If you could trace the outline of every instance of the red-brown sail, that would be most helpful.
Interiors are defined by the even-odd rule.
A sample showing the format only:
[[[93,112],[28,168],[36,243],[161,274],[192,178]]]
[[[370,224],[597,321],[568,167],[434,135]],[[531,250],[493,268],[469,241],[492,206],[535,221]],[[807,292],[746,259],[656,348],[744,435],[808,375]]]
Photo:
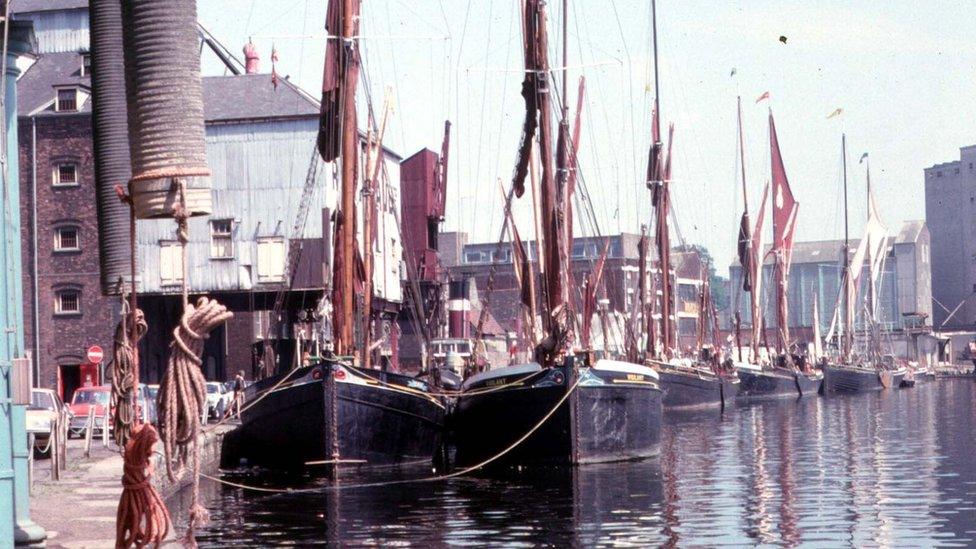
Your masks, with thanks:
[[[777,317],[777,325],[779,330],[780,348],[782,352],[788,352],[790,343],[787,293],[788,275],[790,267],[796,218],[799,205],[794,198],[790,188],[781,154],[772,113],[770,111],[769,121],[771,160],[771,170],[773,189],[773,210],[772,214],[773,232],[773,250],[775,262]]]

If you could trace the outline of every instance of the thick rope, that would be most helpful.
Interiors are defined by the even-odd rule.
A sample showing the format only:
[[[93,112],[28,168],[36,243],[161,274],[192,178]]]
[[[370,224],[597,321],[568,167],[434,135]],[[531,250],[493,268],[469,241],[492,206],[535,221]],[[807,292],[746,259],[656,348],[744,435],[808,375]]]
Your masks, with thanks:
[[[158,548],[170,530],[171,520],[165,504],[151,482],[153,468],[150,463],[159,434],[151,424],[142,424],[137,414],[138,399],[133,397],[139,378],[139,356],[137,342],[147,333],[147,326],[143,313],[137,307],[135,284],[126,304],[123,288],[123,317],[116,331],[114,348],[113,385],[112,398],[116,400],[114,421],[116,440],[123,449],[123,490],[117,511],[116,534],[116,548],[154,546]],[[131,281],[136,279],[136,256],[135,249],[136,223],[131,201],[119,187],[115,187],[120,199],[130,207],[130,219]]]
[[[125,448],[124,471],[122,480],[123,490],[117,512],[116,548],[120,548],[153,546],[158,547],[169,532],[170,524],[170,517],[164,502],[152,485],[150,479],[153,469],[150,460],[159,437],[155,429],[149,424],[138,424],[133,428]]]
[[[187,305],[179,325],[174,329],[169,362],[159,390],[158,404],[167,475],[174,481],[187,464],[191,443],[193,480],[187,535],[183,541],[188,547],[195,547],[193,531],[207,522],[208,514],[205,508],[198,503],[200,459],[197,440],[201,432],[201,417],[206,411],[206,380],[200,368],[202,362],[200,357],[205,339],[211,331],[234,315],[215,300],[201,297],[195,305]]]
[[[123,297],[123,317],[116,329],[115,334],[111,375],[112,377],[111,407],[113,411],[113,438],[120,449],[125,448],[135,419],[132,406],[128,405],[131,401],[134,388],[134,365],[136,360],[134,347],[146,333],[148,329],[143,312],[137,309],[134,314],[127,311],[126,303]],[[129,334],[129,326],[134,326],[134,333]]]

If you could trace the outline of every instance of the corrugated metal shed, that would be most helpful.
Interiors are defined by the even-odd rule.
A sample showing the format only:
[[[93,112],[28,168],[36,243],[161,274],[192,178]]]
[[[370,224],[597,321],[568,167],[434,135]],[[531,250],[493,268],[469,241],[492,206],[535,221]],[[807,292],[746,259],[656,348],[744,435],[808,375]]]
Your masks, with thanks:
[[[275,237],[289,238],[297,214],[309,163],[312,158],[318,125],[317,117],[291,120],[254,120],[237,123],[207,124],[207,159],[213,175],[213,215],[189,220],[189,284],[192,292],[271,290],[279,288],[281,283],[260,284],[257,280],[259,240]],[[377,296],[392,301],[401,301],[401,271],[402,245],[393,212],[399,205],[399,156],[386,155],[387,183],[379,194],[382,201],[375,254],[374,284]],[[317,265],[323,263],[325,246],[322,241],[323,208],[334,209],[337,193],[334,165],[325,163],[315,154],[319,169],[303,239],[308,239],[298,280],[312,287],[321,287],[321,276],[316,277]],[[179,284],[163,284],[163,244],[175,241],[175,226],[173,220],[149,220],[138,222],[138,256],[144,293],[179,293]],[[211,258],[211,220],[232,219],[233,258]]]
[[[89,17],[87,0],[16,0],[10,5],[16,19],[33,21],[38,46],[37,54],[88,50],[90,42],[89,33]]]

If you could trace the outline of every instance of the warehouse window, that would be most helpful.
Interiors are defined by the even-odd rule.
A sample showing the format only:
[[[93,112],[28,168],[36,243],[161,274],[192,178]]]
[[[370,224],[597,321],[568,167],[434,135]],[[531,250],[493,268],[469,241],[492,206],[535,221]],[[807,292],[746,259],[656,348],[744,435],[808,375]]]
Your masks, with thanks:
[[[80,314],[80,292],[75,289],[66,289],[55,292],[55,315],[75,315]]]
[[[91,54],[82,54],[82,63],[80,76],[91,76]]]
[[[78,186],[77,165],[73,163],[59,163],[54,166],[53,171],[53,186]]]
[[[80,249],[79,242],[79,230],[75,227],[60,227],[55,230],[54,237],[54,251],[77,251]]]
[[[257,279],[258,283],[280,282],[284,280],[286,255],[285,252],[285,238],[277,237],[272,238],[267,238],[259,239],[257,245]]]
[[[233,241],[232,236],[233,220],[229,219],[219,219],[210,221],[211,233],[211,259],[226,259],[234,257]]]
[[[78,93],[76,88],[63,88],[57,90],[55,110],[59,112],[73,112],[78,110]]]
[[[175,285],[180,284],[183,280],[183,275],[182,252],[179,242],[175,241],[160,241],[160,277],[161,285]]]

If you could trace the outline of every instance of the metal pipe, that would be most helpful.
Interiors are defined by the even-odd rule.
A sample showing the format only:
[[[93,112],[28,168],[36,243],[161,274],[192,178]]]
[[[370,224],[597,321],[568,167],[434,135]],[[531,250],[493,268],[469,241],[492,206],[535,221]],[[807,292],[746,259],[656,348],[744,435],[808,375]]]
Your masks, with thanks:
[[[39,306],[38,254],[37,221],[37,139],[36,116],[31,116],[32,134],[31,154],[32,172],[32,197],[31,201],[32,209],[32,232],[31,236],[32,254],[33,309],[34,369],[34,387],[40,387],[40,364],[41,360],[39,339],[40,337]]]

